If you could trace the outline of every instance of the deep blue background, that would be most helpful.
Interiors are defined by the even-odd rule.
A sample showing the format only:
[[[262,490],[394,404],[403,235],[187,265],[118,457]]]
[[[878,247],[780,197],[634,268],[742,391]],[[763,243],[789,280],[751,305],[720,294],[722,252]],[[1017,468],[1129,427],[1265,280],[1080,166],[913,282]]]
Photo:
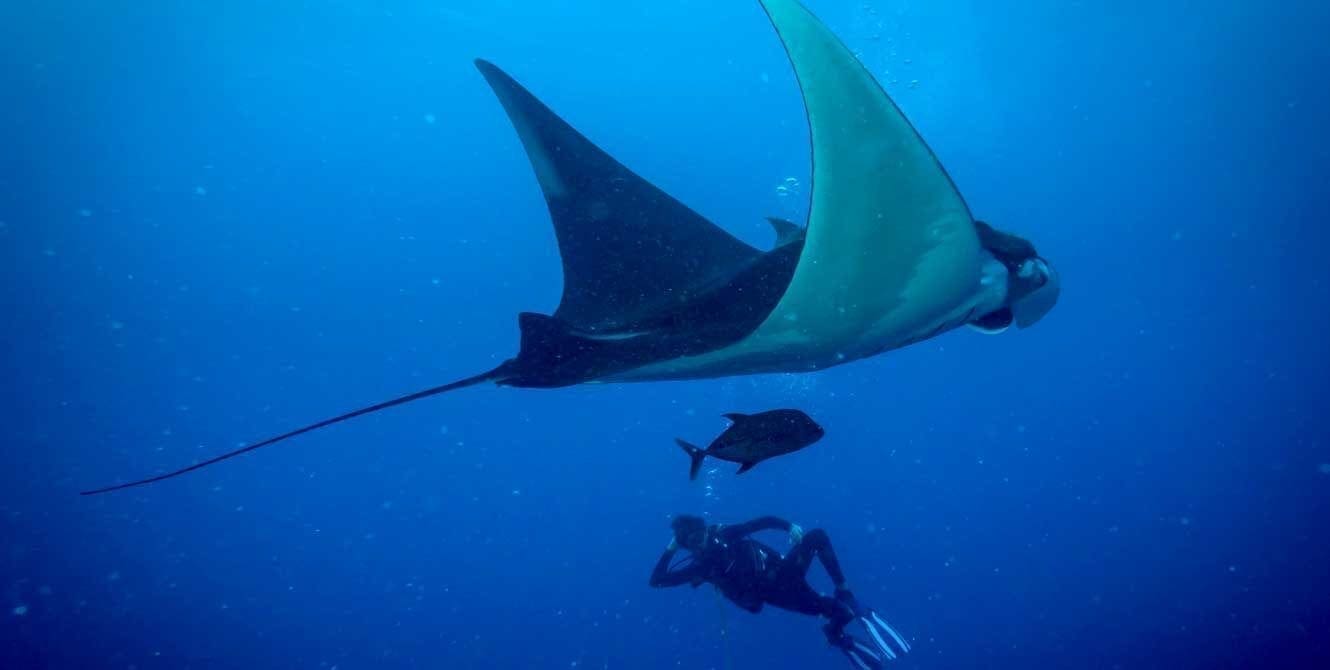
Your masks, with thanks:
[[[518,140],[470,59],[491,58],[623,162],[748,241],[768,245],[763,215],[802,216],[806,195],[776,195],[785,177],[807,182],[807,138],[798,91],[780,45],[756,2],[464,1],[419,3],[327,2],[56,2],[0,4],[0,239],[4,330],[0,532],[0,666],[131,668],[841,668],[813,621],[774,611],[754,617],[718,604],[709,590],[650,591],[645,581],[675,511],[704,512],[721,522],[772,512],[831,532],[855,589],[916,641],[902,667],[1315,667],[1330,660],[1330,470],[1325,243],[1330,8],[1323,2],[809,1],[878,76],[940,155],[979,217],[1032,238],[1064,275],[1063,305],[1035,329],[991,338],[964,331],[825,373],[540,391],[480,387],[360,420],[161,485],[87,499],[76,490],[170,468],[324,416],[486,369],[516,349],[515,312],[553,309],[561,278],[543,202]],[[829,428],[823,443],[734,479],[727,466],[690,485],[674,435],[705,442],[725,425],[718,413],[800,405]]]

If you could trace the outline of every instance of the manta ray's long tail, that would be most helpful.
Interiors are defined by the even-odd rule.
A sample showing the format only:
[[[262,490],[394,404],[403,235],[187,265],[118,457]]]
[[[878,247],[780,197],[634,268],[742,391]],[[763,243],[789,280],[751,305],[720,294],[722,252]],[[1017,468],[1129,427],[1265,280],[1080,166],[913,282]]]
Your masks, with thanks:
[[[314,430],[364,415],[431,396],[497,379],[504,367],[500,366],[494,370],[450,383],[386,401],[331,418],[234,450],[212,458],[171,472],[135,481],[80,492],[80,495],[94,495],[148,484],[175,477]]]

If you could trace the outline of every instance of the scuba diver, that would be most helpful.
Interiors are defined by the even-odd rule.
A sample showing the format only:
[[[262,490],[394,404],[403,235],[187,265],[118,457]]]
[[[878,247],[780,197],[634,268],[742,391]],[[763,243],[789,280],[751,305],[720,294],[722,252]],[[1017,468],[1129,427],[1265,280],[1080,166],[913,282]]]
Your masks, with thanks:
[[[711,583],[727,598],[745,610],[756,613],[766,604],[798,613],[823,616],[829,621],[823,628],[829,644],[843,651],[859,670],[874,670],[883,667],[884,659],[889,660],[909,651],[911,646],[874,611],[860,604],[850,592],[826,532],[818,528],[805,533],[798,525],[776,517],[768,516],[735,525],[708,525],[700,516],[680,515],[672,520],[673,537],[653,570],[649,585],[659,588],[690,584],[695,588],[703,583]],[[835,586],[835,597],[825,596],[815,591],[805,578],[815,556],[820,561]],[[793,546],[786,556],[749,536],[762,530],[782,530],[788,532]],[[873,646],[864,643],[845,632],[846,626],[856,622],[862,626]],[[676,566],[671,562],[680,547],[691,553]]]

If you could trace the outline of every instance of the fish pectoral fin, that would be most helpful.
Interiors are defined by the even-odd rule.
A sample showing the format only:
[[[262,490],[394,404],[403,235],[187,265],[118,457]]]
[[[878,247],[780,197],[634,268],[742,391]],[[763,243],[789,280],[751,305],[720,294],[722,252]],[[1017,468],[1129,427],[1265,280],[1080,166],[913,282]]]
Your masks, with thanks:
[[[741,464],[739,469],[737,470],[735,474],[742,474],[753,468],[757,464],[757,460],[752,462],[745,462]]]

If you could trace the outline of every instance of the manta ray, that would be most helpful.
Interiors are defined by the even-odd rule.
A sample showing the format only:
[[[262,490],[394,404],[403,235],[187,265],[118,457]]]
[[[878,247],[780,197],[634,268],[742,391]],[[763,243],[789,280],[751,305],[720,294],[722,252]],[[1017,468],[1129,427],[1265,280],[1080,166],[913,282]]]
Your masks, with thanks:
[[[552,314],[522,313],[518,318],[520,345],[517,354],[492,370],[336,416],[171,472],[83,492],[87,495],[138,486],[171,478],[310,431],[398,405],[485,382],[514,387],[547,388],[580,384],[713,378],[742,374],[815,371],[900,348],[967,324],[986,333],[1031,326],[1052,308],[1061,289],[1056,273],[1028,241],[977,221],[938,159],[873,76],[826,26],[796,0],[759,0],[786,50],[801,90],[811,139],[812,186],[806,226],[771,218],[777,237],[772,248],[761,250],[743,242],[627,168],[572,127],[505,72],[483,59],[475,63],[508,115],[529,158],[555,229],[564,278],[561,300]]]

